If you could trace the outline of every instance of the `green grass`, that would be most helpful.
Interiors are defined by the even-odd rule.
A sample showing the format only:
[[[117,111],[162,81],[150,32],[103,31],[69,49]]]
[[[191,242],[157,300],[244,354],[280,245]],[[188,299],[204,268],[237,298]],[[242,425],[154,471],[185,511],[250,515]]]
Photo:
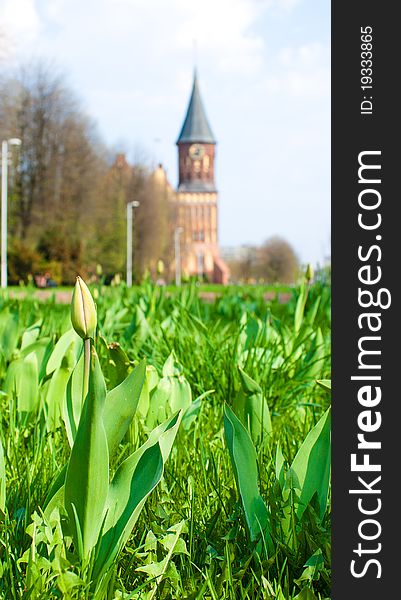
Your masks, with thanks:
[[[225,286],[220,284],[198,284],[197,288],[199,292],[222,294],[237,292],[248,294],[283,293],[290,293],[294,287],[287,285],[276,284],[238,285],[233,285],[235,284]],[[15,293],[21,293],[42,291],[46,291],[50,293],[54,291],[67,292],[72,292],[74,286],[64,286],[61,285],[54,288],[41,288],[22,286],[9,286],[8,291]],[[174,283],[166,286],[167,291],[172,292],[178,292],[177,288]],[[134,285],[133,289],[137,291],[141,289],[141,285]],[[189,285],[184,283],[181,285],[185,287]]]
[[[314,497],[299,521],[295,516],[294,492],[281,493],[276,474],[277,447],[281,448],[287,470],[306,437],[327,408],[331,398],[315,381],[330,378],[330,288],[318,284],[305,292],[305,308],[299,315],[303,289],[292,289],[293,298],[287,305],[263,300],[266,288],[231,287],[209,304],[199,299],[198,291],[219,292],[219,286],[187,286],[172,296],[148,283],[132,289],[99,287],[97,300],[99,331],[96,345],[108,388],[115,386],[116,368],[106,342],[118,342],[132,365],[145,358],[160,374],[172,352],[184,378],[190,383],[193,400],[203,395],[198,413],[187,431],[180,426],[162,481],[151,494],[112,575],[107,598],[166,599],[233,599],[322,600],[330,596],[330,505],[320,520],[317,515]],[[4,449],[7,496],[5,513],[0,513],[0,598],[91,598],[88,582],[83,571],[50,524],[46,526],[40,513],[54,478],[65,463],[70,453],[62,418],[53,430],[47,428],[45,378],[34,410],[27,418],[18,411],[18,397],[9,391],[1,394],[0,438]],[[267,442],[256,446],[260,493],[272,516],[274,552],[267,556],[250,541],[224,433],[223,415],[225,403],[232,406],[241,389],[238,365],[259,385],[271,413],[272,433]],[[0,297],[0,341],[7,339],[0,361],[0,390],[4,391],[10,366],[20,355],[23,332],[36,324],[39,339],[48,338],[51,345],[69,328],[69,307],[30,298],[18,301]],[[146,421],[138,415],[121,445],[112,467],[148,437]],[[315,568],[304,566],[317,551],[322,558]],[[176,546],[171,545],[178,528]],[[162,576],[156,578],[164,564]]]

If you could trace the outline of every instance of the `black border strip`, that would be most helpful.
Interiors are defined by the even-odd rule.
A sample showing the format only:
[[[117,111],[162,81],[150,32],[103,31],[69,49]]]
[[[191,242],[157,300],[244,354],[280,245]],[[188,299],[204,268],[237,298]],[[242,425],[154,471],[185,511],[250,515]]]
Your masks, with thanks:
[[[401,228],[398,220],[400,155],[397,138],[401,135],[398,61],[401,26],[395,15],[396,3],[361,0],[338,2],[332,1],[332,208],[333,360],[333,443],[332,460],[333,522],[333,600],[394,598],[401,597],[399,580],[400,499],[398,489],[401,434],[400,393],[401,384],[400,311],[399,289]],[[371,291],[374,298],[379,298],[379,289],[388,289],[391,294],[391,306],[362,308],[358,301],[358,287]],[[358,449],[359,425],[378,429],[365,434],[365,439],[380,443],[381,447],[368,450]],[[362,47],[361,29],[372,28],[372,65],[360,63],[370,55],[360,56],[369,46]],[[351,456],[354,452],[358,465],[364,460],[381,467],[381,471],[351,471]],[[362,189],[374,191],[362,195],[359,201],[373,204],[375,198],[380,199],[380,207],[372,210],[363,209],[357,202]],[[368,79],[362,80],[361,67],[372,68],[372,89],[361,90],[361,85],[370,83]],[[366,164],[382,165],[380,170],[363,170],[358,183],[358,157]],[[358,319],[363,312],[374,312],[379,315],[370,321],[371,326],[381,326],[377,332],[369,331],[367,318]],[[369,231],[358,225],[358,214],[364,223],[374,225],[380,213],[381,226]],[[358,391],[364,385],[373,391],[369,407],[369,391],[359,397],[368,401],[365,407],[358,400]],[[380,353],[359,356],[358,342]],[[376,279],[381,268],[379,283],[362,284],[357,277]],[[352,376],[381,376],[380,380],[351,380]],[[373,407],[376,388],[380,388],[381,400]],[[380,179],[380,183],[363,183],[363,178]],[[376,336],[381,339],[360,341],[362,336]],[[365,151],[378,151],[382,154],[359,155]],[[360,577],[351,574],[352,560],[356,560],[354,570]],[[381,304],[386,304],[387,293],[382,291]],[[366,102],[361,113],[361,102],[371,99],[372,107]],[[349,494],[354,489],[363,490],[358,494]],[[371,268],[360,272],[360,268],[367,265]],[[369,416],[360,416],[363,411],[369,411]],[[372,540],[361,539],[361,533]],[[373,514],[361,514],[369,509]],[[379,476],[380,482],[371,483]],[[369,250],[375,245],[381,248]]]

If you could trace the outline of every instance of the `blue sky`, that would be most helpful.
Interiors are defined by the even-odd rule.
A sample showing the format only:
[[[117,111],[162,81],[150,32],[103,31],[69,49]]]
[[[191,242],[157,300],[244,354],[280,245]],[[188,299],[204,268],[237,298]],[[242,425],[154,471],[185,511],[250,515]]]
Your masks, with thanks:
[[[217,186],[220,192],[220,242],[223,246],[262,242],[272,235],[281,235],[291,243],[303,262],[321,262],[330,249],[330,3],[326,0],[0,0],[0,28],[3,33],[2,62],[12,65],[34,56],[53,59],[81,100],[85,109],[96,120],[102,139],[117,150],[124,150],[130,158],[143,157],[154,163],[162,162],[173,185],[177,183],[177,155],[175,142],[184,118],[191,88],[196,40],[196,59],[201,93],[212,128],[217,140]]]

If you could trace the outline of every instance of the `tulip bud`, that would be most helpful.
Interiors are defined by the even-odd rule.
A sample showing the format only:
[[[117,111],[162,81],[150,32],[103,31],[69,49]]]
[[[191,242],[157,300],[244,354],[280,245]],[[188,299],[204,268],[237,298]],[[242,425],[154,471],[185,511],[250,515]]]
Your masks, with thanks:
[[[71,308],[71,319],[73,327],[79,336],[84,339],[94,338],[97,322],[97,317],[95,305],[90,292],[84,281],[78,276],[76,282],[73,293]]]
[[[312,266],[309,262],[306,269],[305,276],[306,280],[309,282],[313,279],[314,275],[314,271]]]
[[[102,265],[101,264],[97,264],[96,268],[96,272],[98,276],[101,276],[103,272],[102,267]]]
[[[162,260],[158,260],[157,267],[157,273],[160,275],[162,275],[164,271],[164,264]]]

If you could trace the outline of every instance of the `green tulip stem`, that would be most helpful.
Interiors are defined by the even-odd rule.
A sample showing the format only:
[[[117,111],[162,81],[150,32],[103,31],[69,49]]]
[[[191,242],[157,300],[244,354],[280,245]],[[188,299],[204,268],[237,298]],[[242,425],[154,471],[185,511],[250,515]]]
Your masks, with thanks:
[[[84,341],[84,365],[83,388],[83,402],[84,404],[89,388],[89,377],[90,369],[91,347],[91,339],[87,337]]]

